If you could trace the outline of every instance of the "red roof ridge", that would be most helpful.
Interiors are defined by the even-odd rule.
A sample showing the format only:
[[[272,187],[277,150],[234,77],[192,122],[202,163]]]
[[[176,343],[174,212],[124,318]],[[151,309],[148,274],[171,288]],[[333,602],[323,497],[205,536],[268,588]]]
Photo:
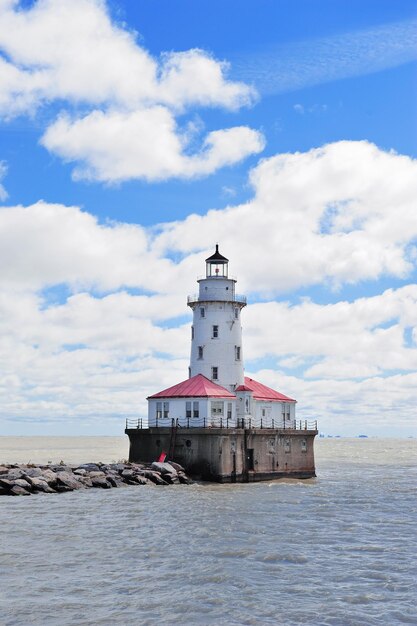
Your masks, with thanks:
[[[236,391],[249,391],[253,392],[253,390],[249,387],[247,385],[241,384],[243,385],[239,385],[236,389]]]
[[[297,401],[269,387],[249,377],[245,376],[244,381],[244,386],[248,388],[253,391],[253,395],[254,399],[262,400],[293,402]]]
[[[209,379],[200,373],[194,376],[148,397],[147,399],[175,397],[210,397],[235,398],[235,395],[225,388]]]

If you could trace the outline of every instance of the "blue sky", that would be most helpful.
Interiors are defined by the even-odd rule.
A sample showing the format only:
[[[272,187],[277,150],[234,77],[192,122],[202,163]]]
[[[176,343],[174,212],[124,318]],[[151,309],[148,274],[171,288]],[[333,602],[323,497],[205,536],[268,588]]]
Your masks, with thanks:
[[[185,304],[208,253],[218,241],[250,303],[243,317],[246,372],[298,400],[298,416],[318,420],[322,431],[333,434],[416,435],[417,377],[417,205],[417,121],[416,117],[417,5],[416,1],[294,0],[128,1],[68,0],[0,1],[0,263],[0,396],[3,434],[121,434],[124,418],[145,414],[147,395],[187,377],[190,317]]]

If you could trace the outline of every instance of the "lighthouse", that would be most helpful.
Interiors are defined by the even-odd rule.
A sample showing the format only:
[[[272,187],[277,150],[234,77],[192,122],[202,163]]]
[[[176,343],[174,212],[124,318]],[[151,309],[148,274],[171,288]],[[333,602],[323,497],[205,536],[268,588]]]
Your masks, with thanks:
[[[219,252],[219,246],[217,245],[214,253],[206,259],[206,271],[205,278],[198,279],[199,289],[198,295],[188,297],[188,305],[193,311],[193,322],[191,328],[191,352],[189,372],[190,378],[200,373],[233,393],[244,381],[241,315],[241,311],[246,305],[246,297],[236,294],[235,287],[237,280],[228,276],[228,259]]]
[[[205,260],[205,276],[198,279],[198,293],[188,297],[187,302],[193,313],[191,328],[191,350],[188,378],[148,397],[148,417],[127,422],[125,431],[130,440],[129,460],[150,462],[164,453],[172,460],[182,464],[188,472],[206,479],[222,482],[250,482],[286,476],[305,478],[315,476],[314,459],[314,438],[317,433],[317,421],[296,420],[296,400],[244,374],[241,313],[246,305],[246,297],[236,293],[236,279],[229,276],[229,259],[222,255],[217,244],[214,253]]]

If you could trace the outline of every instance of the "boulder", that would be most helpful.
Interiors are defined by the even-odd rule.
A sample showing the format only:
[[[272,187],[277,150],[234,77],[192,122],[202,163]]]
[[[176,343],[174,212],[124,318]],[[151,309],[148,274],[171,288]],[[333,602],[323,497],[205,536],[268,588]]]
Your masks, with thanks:
[[[38,467],[34,467],[32,468],[28,468],[25,472],[25,477],[38,477],[42,476],[42,470]]]
[[[31,490],[31,484],[26,480],[22,478],[18,478],[13,481],[15,485],[19,486],[29,491]]]
[[[129,469],[124,469],[120,474],[122,478],[126,479],[131,478],[134,474],[133,470]]]
[[[177,484],[179,483],[179,479],[177,473],[166,473],[163,475],[163,479],[169,484]]]
[[[110,483],[112,487],[118,487],[121,483],[122,482],[120,479],[118,480],[112,475],[108,475],[106,478],[106,480]]]
[[[0,464],[0,475],[7,474],[8,474],[9,470],[9,468],[5,466],[1,466]]]
[[[92,481],[88,476],[84,476],[80,475],[81,476],[77,476],[77,480],[87,488],[89,488],[93,487],[93,485]]]
[[[136,475],[132,477],[130,484],[137,484],[139,485],[156,484],[154,483],[145,477],[141,475]]]
[[[30,483],[33,490],[37,491],[41,491],[47,493],[53,493],[56,491],[55,490],[51,488],[47,481],[40,478],[34,477],[29,477],[28,475],[27,479],[29,483]]]
[[[17,468],[13,468],[15,469],[10,469],[8,472],[8,478],[12,480],[18,479],[23,477],[25,475],[25,471],[23,469]]]
[[[171,465],[176,471],[177,472],[185,472],[184,468],[179,464],[173,461],[169,461],[165,464]]]
[[[74,474],[78,476],[85,476],[87,474],[87,470],[83,468],[78,468],[74,470],[73,473]]]
[[[72,467],[67,465],[61,464],[57,464],[59,465],[51,465],[50,468],[53,471],[57,473],[61,473],[63,472],[72,474]]]
[[[56,484],[57,480],[57,474],[51,470],[49,469],[43,469],[40,478],[44,479],[49,485],[53,485]]]
[[[166,462],[153,462],[151,466],[153,470],[154,470],[161,473],[162,475],[176,473],[176,471],[170,463]]]
[[[10,491],[11,489],[14,485],[14,480],[11,480],[7,478],[0,477],[0,487],[5,490]]]
[[[88,475],[91,479],[98,478],[105,478],[105,473],[102,471],[90,471],[89,473],[88,471]]]
[[[186,485],[194,484],[194,481],[184,473],[183,472],[179,472],[178,474],[179,482],[182,484],[188,484]]]
[[[93,477],[92,479],[91,477],[92,485],[93,487],[107,489],[112,487],[112,486],[108,480],[104,477]]]
[[[115,464],[111,464],[110,467],[113,470],[118,472],[123,471],[123,470],[128,468],[129,467],[125,464],[121,463],[117,463]]]
[[[86,464],[79,465],[78,464],[77,469],[84,469],[88,471],[88,472],[95,471],[100,471],[100,468],[97,464],[93,463],[84,463]]]
[[[77,480],[75,476],[71,473],[62,471],[57,473],[57,487],[60,491],[62,487],[68,488],[68,490],[74,490],[84,488],[84,486],[81,481]]]
[[[143,473],[144,476],[149,479],[154,483],[158,485],[168,485],[168,482],[165,481],[158,472],[150,470],[144,470]]]
[[[30,492],[23,488],[18,485],[14,485],[9,493],[14,496],[27,496],[31,495]]]

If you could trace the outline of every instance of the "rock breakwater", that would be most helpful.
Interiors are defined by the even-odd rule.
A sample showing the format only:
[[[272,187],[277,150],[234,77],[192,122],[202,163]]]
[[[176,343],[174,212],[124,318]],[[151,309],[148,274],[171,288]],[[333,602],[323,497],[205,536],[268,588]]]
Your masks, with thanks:
[[[155,463],[149,464],[127,463],[113,463],[109,464],[97,463],[87,463],[79,465],[69,465],[62,463],[55,465],[50,464],[46,465],[19,465],[15,464],[0,465],[0,495],[18,496],[45,493],[60,493],[82,489],[98,488],[107,489],[130,486],[149,485],[159,485],[192,484],[192,480],[187,476],[181,466],[173,462]]]

